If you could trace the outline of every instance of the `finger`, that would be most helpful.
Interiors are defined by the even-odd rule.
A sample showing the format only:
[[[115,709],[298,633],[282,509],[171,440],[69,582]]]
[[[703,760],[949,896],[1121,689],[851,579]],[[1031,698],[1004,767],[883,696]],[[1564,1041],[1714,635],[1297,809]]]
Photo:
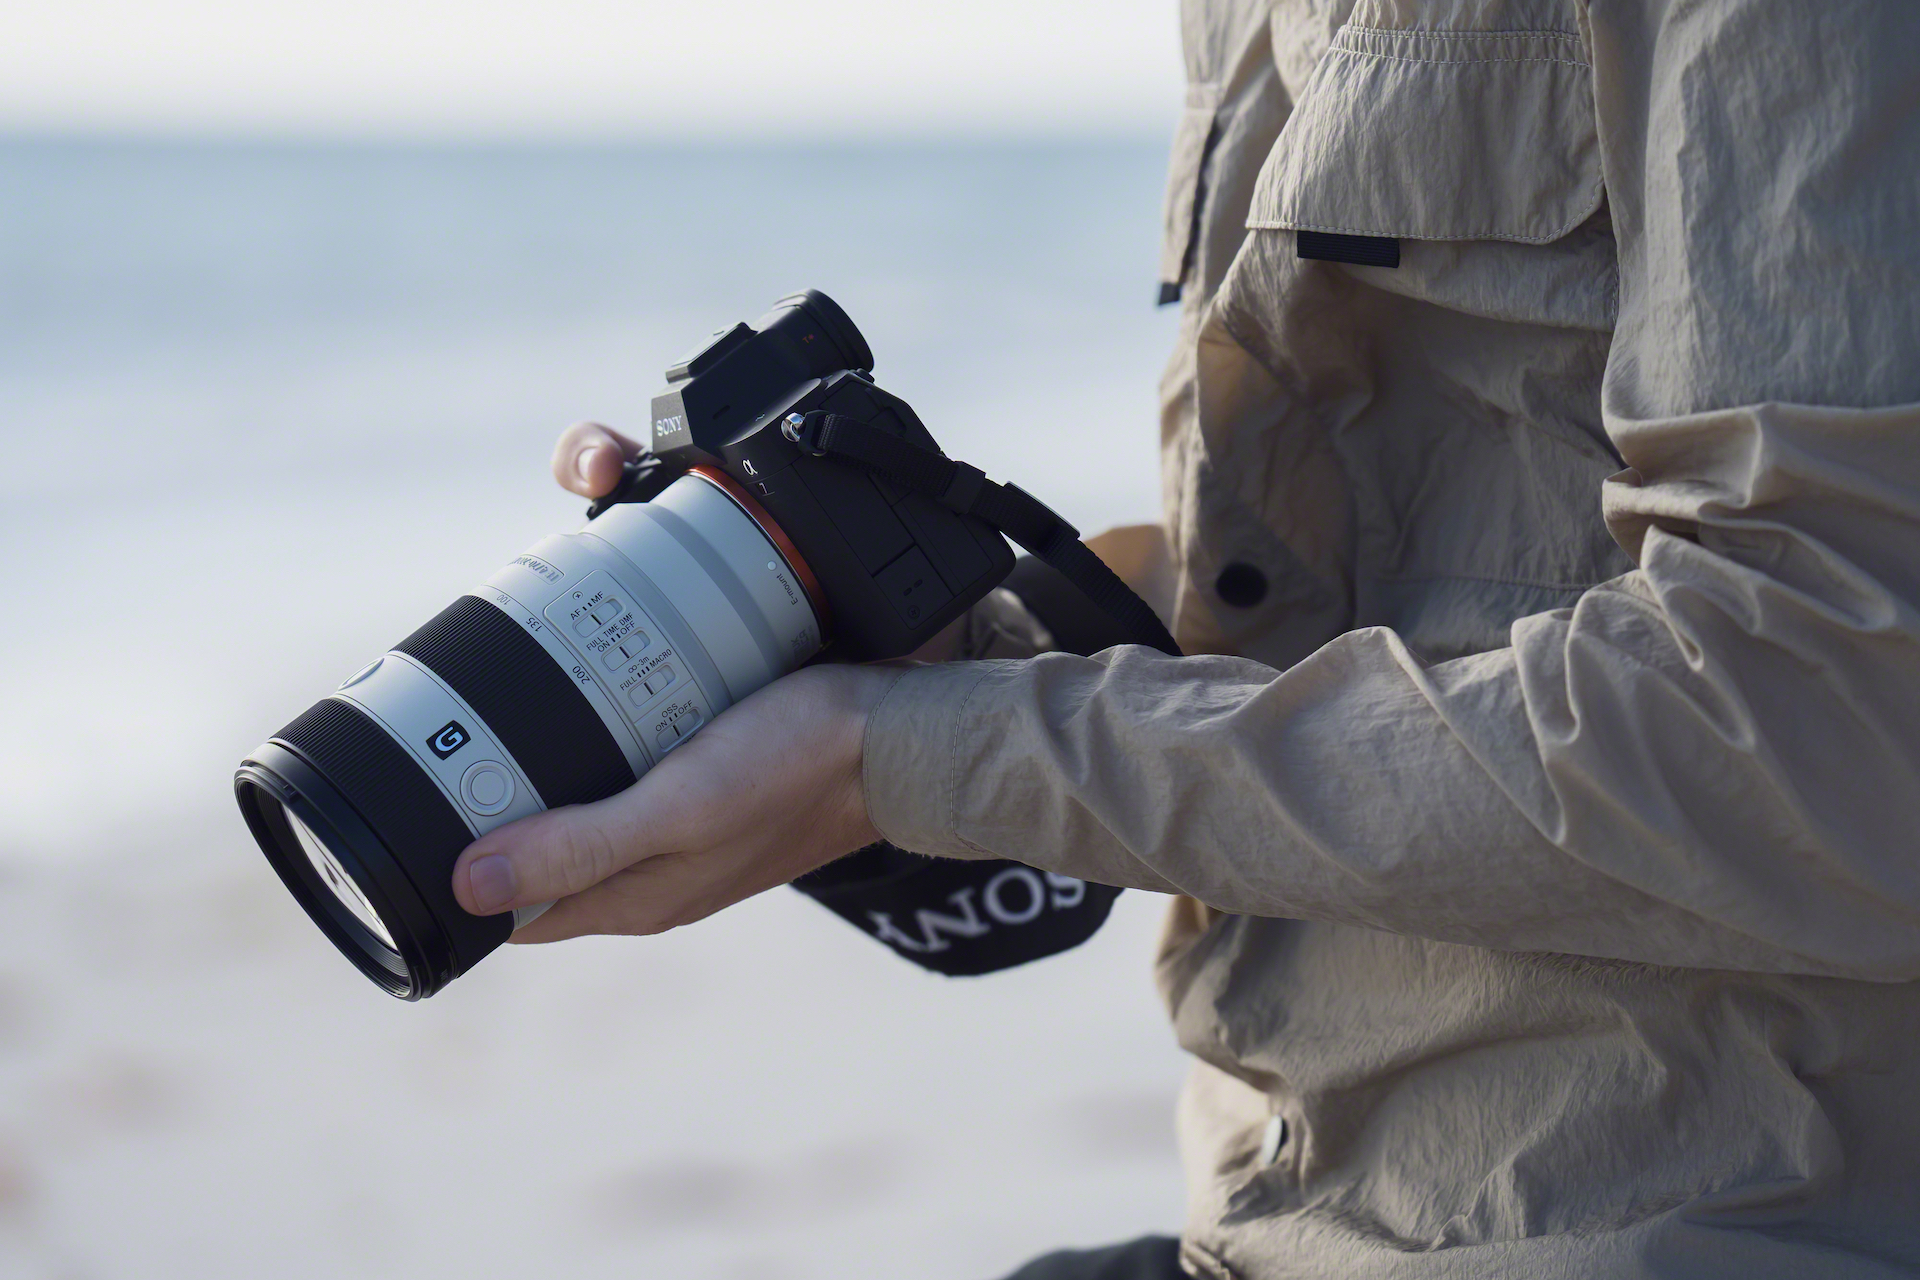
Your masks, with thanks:
[[[595,806],[572,806],[539,814],[488,833],[468,847],[456,862],[453,873],[454,894],[462,907],[474,915],[489,915],[578,892],[601,881],[649,852],[645,845],[624,841],[621,830],[587,812]]]
[[[637,456],[642,449],[636,442],[600,424],[584,422],[569,427],[557,441],[551,464],[554,477],[561,486],[583,497],[598,498],[612,491],[620,479],[621,465],[626,458]]]
[[[532,922],[513,933],[509,941],[517,943],[544,943],[591,935],[652,935],[697,919],[677,906],[685,893],[676,882],[686,880],[697,855],[684,852],[669,852],[636,864],[579,893],[559,900]]]
[[[769,858],[756,842],[734,841],[722,848],[666,852],[632,865],[584,891],[556,902],[553,907],[510,937],[514,943],[542,943],[589,935],[652,935],[699,921],[741,900],[792,881],[797,872]]]
[[[662,765],[633,786],[607,800],[543,812],[487,833],[462,852],[453,869],[453,892],[463,908],[476,915],[486,915],[578,894],[631,865],[681,845],[689,824],[703,820],[697,770],[691,785],[686,769],[667,769]]]

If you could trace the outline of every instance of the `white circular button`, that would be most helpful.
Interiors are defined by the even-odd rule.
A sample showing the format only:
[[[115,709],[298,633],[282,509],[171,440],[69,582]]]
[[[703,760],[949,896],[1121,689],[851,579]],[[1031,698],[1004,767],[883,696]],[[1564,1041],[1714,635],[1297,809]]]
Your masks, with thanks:
[[[509,806],[514,798],[515,784],[511,773],[499,762],[484,759],[470,766],[463,776],[461,784],[462,798],[469,808],[482,815],[497,814]]]

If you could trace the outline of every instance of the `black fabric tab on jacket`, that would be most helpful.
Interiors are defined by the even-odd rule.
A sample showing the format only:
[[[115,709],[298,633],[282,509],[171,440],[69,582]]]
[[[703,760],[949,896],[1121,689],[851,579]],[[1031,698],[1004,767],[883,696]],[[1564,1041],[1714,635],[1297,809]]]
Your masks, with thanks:
[[[1297,254],[1299,258],[1392,268],[1400,265],[1400,242],[1394,238],[1330,233],[1304,230],[1297,231]]]
[[[1164,306],[1181,301],[1183,291],[1181,282],[1162,282],[1159,286],[1156,306]]]

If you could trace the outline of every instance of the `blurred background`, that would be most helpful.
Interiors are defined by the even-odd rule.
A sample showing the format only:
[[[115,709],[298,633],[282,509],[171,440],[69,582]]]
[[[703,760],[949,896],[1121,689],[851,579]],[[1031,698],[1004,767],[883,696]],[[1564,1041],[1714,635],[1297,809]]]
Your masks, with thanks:
[[[528,544],[581,518],[545,473],[553,435],[581,417],[639,429],[663,367],[707,332],[806,285],[833,293],[872,340],[881,383],[909,398],[949,450],[1034,490],[1087,530],[1156,516],[1155,385],[1174,319],[1152,307],[1164,150],[1182,93],[1174,0],[625,3],[70,2],[14,8],[0,50],[0,573],[15,605],[0,636],[0,1276],[57,1278],[625,1276],[991,1280],[1037,1252],[1178,1227],[1170,1103],[1182,1068],[1149,982],[1158,900],[1125,894],[1105,931],[1075,953],[984,980],[926,976],[784,889],[674,935],[505,950],[431,1002],[406,1006],[377,993],[309,926],[253,847],[231,801],[231,768],[260,739]]]

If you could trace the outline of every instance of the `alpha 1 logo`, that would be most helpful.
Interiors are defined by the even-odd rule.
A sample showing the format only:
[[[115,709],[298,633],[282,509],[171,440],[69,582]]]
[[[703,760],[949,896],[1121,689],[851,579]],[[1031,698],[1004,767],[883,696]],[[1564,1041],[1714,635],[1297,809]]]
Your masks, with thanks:
[[[439,759],[445,760],[465,745],[471,739],[468,731],[456,721],[450,721],[427,740],[427,745]]]

